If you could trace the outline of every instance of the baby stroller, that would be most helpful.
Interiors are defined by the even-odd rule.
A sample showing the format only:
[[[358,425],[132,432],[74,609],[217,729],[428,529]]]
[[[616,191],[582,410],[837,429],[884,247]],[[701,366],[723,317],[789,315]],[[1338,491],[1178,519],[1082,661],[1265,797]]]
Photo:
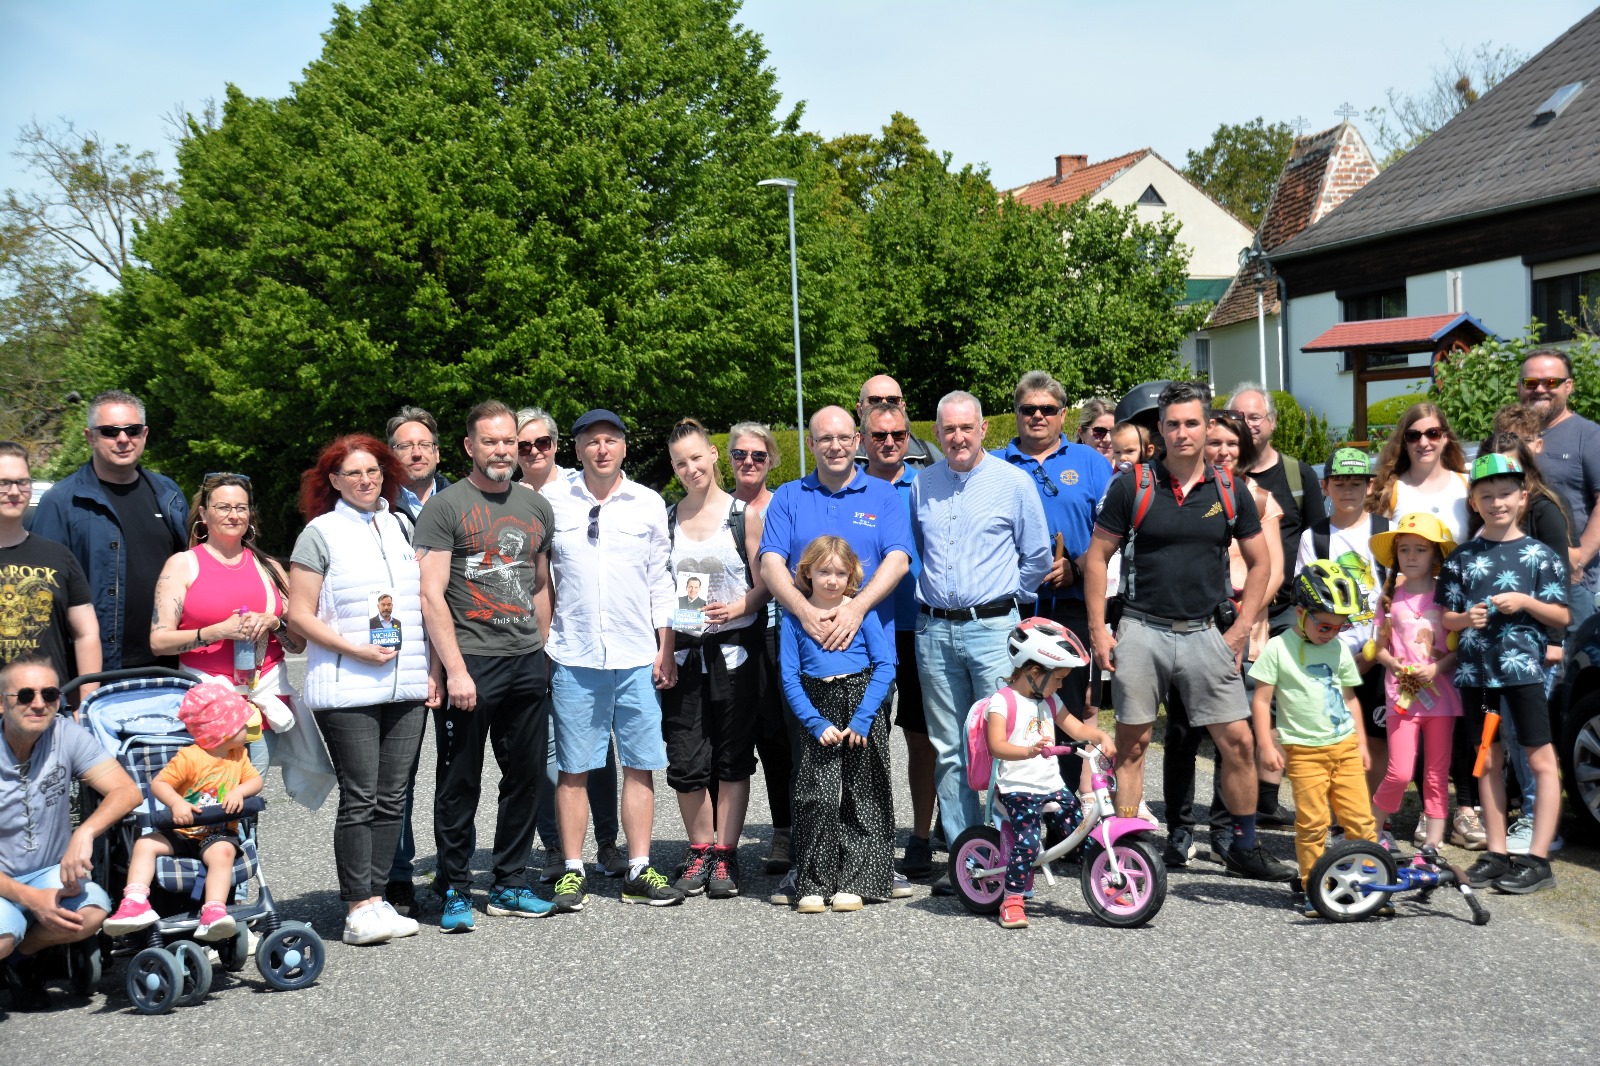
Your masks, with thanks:
[[[177,714],[185,693],[202,679],[186,671],[151,668],[107,672],[73,679],[64,689],[69,692],[92,680],[103,685],[84,699],[80,712],[84,723],[140,786],[145,801],[103,838],[95,879],[115,898],[120,895],[135,840],[152,829],[172,833],[171,813],[150,794],[150,784],[179,750],[193,742]],[[237,821],[243,847],[235,862],[228,911],[238,924],[237,934],[214,945],[223,969],[240,972],[248,961],[251,926],[260,938],[255,954],[261,977],[274,989],[293,990],[312,985],[325,965],[325,948],[319,935],[305,923],[283,920],[278,914],[257,856],[257,816],[266,804],[260,797],[251,797],[240,814],[230,815],[217,808],[196,811],[194,825]],[[140,1013],[159,1014],[204,1000],[214,972],[206,947],[193,941],[206,871],[200,859],[164,856],[157,860],[151,902],[166,916],[135,935],[146,943],[130,961],[126,981],[127,995]]]

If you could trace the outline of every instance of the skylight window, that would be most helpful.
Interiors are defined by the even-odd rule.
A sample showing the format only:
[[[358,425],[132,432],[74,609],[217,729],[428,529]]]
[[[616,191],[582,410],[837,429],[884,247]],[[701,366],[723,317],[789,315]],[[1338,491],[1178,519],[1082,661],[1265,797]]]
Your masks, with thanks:
[[[1560,87],[1536,110],[1535,123],[1547,123],[1558,117],[1582,90],[1585,84],[1581,81],[1576,81]]]

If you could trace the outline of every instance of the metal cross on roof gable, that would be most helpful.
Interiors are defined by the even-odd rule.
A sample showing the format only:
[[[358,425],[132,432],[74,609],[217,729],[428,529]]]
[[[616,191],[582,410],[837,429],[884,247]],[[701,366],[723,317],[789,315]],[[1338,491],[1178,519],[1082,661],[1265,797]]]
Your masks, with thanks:
[[[1297,137],[1303,136],[1304,130],[1309,126],[1309,121],[1302,115],[1298,115],[1290,121],[1290,125],[1294,130]]]
[[[1333,113],[1347,121],[1357,116],[1360,112],[1356,109],[1347,101],[1338,108]]]

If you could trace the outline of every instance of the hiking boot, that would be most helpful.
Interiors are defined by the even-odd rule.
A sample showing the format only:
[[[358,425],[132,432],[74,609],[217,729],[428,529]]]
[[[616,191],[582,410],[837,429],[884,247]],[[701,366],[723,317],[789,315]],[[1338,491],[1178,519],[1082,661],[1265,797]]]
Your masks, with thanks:
[[[1508,856],[1486,851],[1466,872],[1469,884],[1474,888],[1483,888],[1512,872],[1512,864]]]
[[[1448,842],[1466,850],[1484,850],[1488,847],[1486,833],[1476,808],[1463,807],[1458,809],[1451,821]]]
[[[1236,844],[1223,853],[1224,865],[1233,873],[1249,879],[1270,882],[1291,882],[1299,879],[1295,867],[1286,864],[1267,854],[1259,841],[1253,848],[1245,849]]]
[[[928,876],[932,871],[932,846],[929,838],[913,836],[908,839],[901,864],[901,870],[907,877],[920,878]]]
[[[791,830],[787,828],[774,828],[771,844],[765,863],[765,870],[768,875],[777,875],[789,872],[792,862],[792,845]]]
[[[1163,863],[1169,867],[1184,867],[1197,853],[1192,827],[1187,826],[1178,826],[1170,829],[1163,855]]]
[[[558,911],[568,913],[581,911],[586,903],[585,880],[584,874],[578,871],[568,869],[556,880],[553,899],[554,908]]]
[[[627,858],[621,848],[614,842],[599,844],[597,850],[596,868],[608,878],[617,878],[622,876],[627,872],[628,866]]]
[[[736,849],[717,847],[715,851],[706,888],[707,898],[718,899],[736,898],[739,894],[738,877],[738,863]]]
[[[1028,928],[1028,920],[1025,913],[1023,897],[1018,894],[1008,894],[1003,898],[999,913],[998,922],[1002,928]]]
[[[440,931],[444,933],[469,932],[473,930],[475,921],[470,898],[458,890],[451,888],[445,893],[440,921]]]
[[[646,904],[655,908],[681,904],[686,896],[668,882],[666,878],[651,866],[645,866],[636,877],[630,876],[624,878],[621,898],[623,903]]]
[[[486,910],[491,916],[543,917],[551,913],[555,908],[554,904],[539,897],[528,887],[507,887],[494,889],[490,894]]]
[[[700,894],[705,891],[711,875],[714,856],[712,844],[691,844],[685,862],[671,887],[686,897]]]
[[[385,887],[384,898],[397,913],[403,916],[412,916],[416,908],[415,889],[411,880],[396,880],[387,882]]]
[[[11,996],[11,1010],[19,1012],[37,1012],[49,1010],[51,1005],[50,996],[44,982],[45,976],[37,956],[23,961],[12,959],[0,961],[0,971],[4,971],[5,982]]]
[[[1530,855],[1521,855],[1511,860],[1512,871],[1494,880],[1492,884],[1497,891],[1513,894],[1527,894],[1554,887],[1556,882],[1548,859]]]

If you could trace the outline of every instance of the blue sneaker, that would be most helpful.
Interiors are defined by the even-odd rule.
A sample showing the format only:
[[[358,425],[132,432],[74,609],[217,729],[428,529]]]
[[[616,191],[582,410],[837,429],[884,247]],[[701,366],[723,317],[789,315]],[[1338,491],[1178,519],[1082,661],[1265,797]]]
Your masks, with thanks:
[[[537,896],[530,887],[494,889],[490,894],[486,910],[492,916],[544,917],[554,910],[554,904]]]
[[[446,891],[440,922],[440,931],[446,933],[471,931],[474,926],[474,916],[470,899],[463,893],[452,888]]]

